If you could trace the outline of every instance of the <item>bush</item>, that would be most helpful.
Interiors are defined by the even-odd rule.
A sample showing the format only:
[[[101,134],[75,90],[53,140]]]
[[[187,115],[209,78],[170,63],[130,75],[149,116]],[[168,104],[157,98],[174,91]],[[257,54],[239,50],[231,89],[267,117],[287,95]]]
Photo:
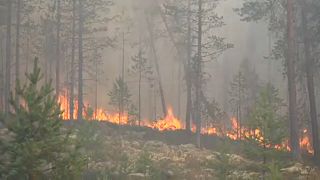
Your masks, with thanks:
[[[227,179],[227,176],[230,175],[231,171],[235,169],[235,168],[231,161],[230,160],[230,156],[227,154],[222,152],[216,155],[216,160],[214,160],[208,161],[207,164],[208,167],[211,168],[215,170],[217,174],[217,177],[222,180]]]
[[[280,166],[273,161],[273,162],[267,165],[267,170],[268,168],[269,174],[267,176],[267,180],[282,180],[283,178],[283,177],[280,171]]]
[[[143,151],[140,155],[138,159],[135,163],[135,167],[134,169],[136,173],[142,173],[147,175],[150,179],[154,180],[158,180],[167,179],[165,174],[152,160],[149,153],[147,151]]]
[[[84,161],[78,150],[78,146],[70,137],[70,132],[62,127],[62,123],[60,107],[55,98],[52,94],[53,90],[50,83],[39,87],[39,83],[42,78],[37,60],[35,60],[32,74],[26,75],[28,82],[22,86],[17,82],[15,96],[20,98],[20,103],[15,103],[13,95],[11,95],[11,103],[12,113],[8,114],[1,120],[4,126],[12,136],[8,142],[1,144],[0,151],[3,157],[6,157],[6,160],[0,162],[0,179],[43,179],[47,178],[62,179],[78,179],[84,166]]]

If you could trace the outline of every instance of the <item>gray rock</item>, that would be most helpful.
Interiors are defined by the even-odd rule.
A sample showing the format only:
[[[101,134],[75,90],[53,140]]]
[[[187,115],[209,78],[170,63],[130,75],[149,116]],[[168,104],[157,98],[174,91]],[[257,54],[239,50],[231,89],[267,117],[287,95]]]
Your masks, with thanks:
[[[292,174],[300,174],[302,172],[303,166],[302,164],[298,163],[294,164],[293,166],[286,168],[281,169],[281,172]]]
[[[142,180],[147,179],[147,176],[145,174],[139,173],[132,173],[128,175],[128,180]]]

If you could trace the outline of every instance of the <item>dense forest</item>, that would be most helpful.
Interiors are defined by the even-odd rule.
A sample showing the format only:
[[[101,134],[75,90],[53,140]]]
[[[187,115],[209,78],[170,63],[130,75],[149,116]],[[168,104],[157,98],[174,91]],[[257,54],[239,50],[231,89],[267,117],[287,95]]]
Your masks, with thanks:
[[[0,179],[8,180],[75,179],[96,180],[193,179],[249,179],[281,180],[286,179],[320,179],[320,73],[320,0],[314,0],[17,0],[0,0]]]

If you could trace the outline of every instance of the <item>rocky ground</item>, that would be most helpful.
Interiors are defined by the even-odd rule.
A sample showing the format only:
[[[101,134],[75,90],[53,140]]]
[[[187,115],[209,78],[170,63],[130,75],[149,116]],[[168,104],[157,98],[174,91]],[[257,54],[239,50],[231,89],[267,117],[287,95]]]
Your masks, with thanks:
[[[95,153],[100,154],[100,157],[94,157],[88,165],[89,172],[102,172],[110,179],[127,179],[132,180],[139,179],[181,179],[200,180],[229,179],[233,180],[244,179],[250,180],[261,179],[286,179],[290,180],[293,179],[320,180],[320,173],[319,168],[313,166],[300,163],[287,161],[284,165],[278,166],[273,163],[268,163],[268,168],[265,168],[261,161],[251,160],[240,155],[227,153],[223,151],[218,152],[213,150],[205,149],[199,149],[191,144],[170,145],[159,140],[151,140],[150,134],[143,131],[138,131],[125,129],[103,128],[101,137],[102,142],[100,147],[92,147]]]

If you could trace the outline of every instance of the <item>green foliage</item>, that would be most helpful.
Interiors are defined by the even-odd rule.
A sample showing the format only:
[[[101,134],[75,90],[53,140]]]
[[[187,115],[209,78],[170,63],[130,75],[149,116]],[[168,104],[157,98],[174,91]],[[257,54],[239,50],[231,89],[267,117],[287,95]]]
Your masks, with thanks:
[[[62,127],[62,123],[60,107],[55,98],[52,94],[53,90],[51,84],[39,85],[42,78],[37,58],[34,63],[33,72],[26,75],[29,82],[22,86],[18,82],[15,91],[15,96],[19,96],[21,103],[16,104],[12,95],[11,100],[12,113],[5,118],[3,122],[4,127],[8,130],[8,134],[11,134],[11,140],[4,144],[1,144],[0,149],[1,154],[6,157],[6,161],[0,161],[0,175],[1,179],[42,179],[46,177],[54,177],[54,179],[77,179],[81,173],[83,166],[83,158],[79,153],[77,144],[70,138],[70,133],[66,129]]]
[[[149,79],[147,80],[152,80],[151,77],[152,73],[152,68],[147,64],[148,62],[146,57],[145,56],[145,52],[141,49],[136,53],[138,54],[131,58],[133,62],[133,64],[131,68],[131,72],[133,75],[137,75],[141,77],[139,78]]]
[[[77,134],[76,132],[77,139],[81,145],[82,151],[86,158],[94,161],[97,160],[105,160],[104,151],[104,139],[101,133],[102,132],[98,130],[99,125],[98,123],[100,122],[90,121],[86,121],[82,123],[78,129]]]
[[[85,118],[89,120],[95,118],[93,117],[94,115],[94,109],[92,107],[88,107],[86,110],[86,117]]]
[[[263,136],[263,139],[255,137],[258,135],[253,135],[248,137],[248,142],[256,145],[256,149],[251,147],[244,150],[249,156],[254,157],[263,157],[265,162],[269,159],[280,159],[286,155],[282,152],[273,148],[276,145],[282,144],[287,136],[287,130],[285,124],[285,118],[281,114],[281,108],[284,106],[282,101],[279,97],[278,92],[272,85],[268,84],[268,85],[261,89],[260,93],[256,101],[255,108],[250,114],[249,125],[250,129],[259,129],[260,131],[259,136]]]
[[[127,83],[120,77],[118,78],[117,78],[113,85],[113,86],[112,90],[108,93],[109,98],[110,96],[110,100],[109,104],[115,108],[117,110],[119,110],[120,106],[123,106],[124,109],[122,110],[128,110],[130,103],[131,105],[131,99],[130,101],[131,96]]]
[[[264,143],[272,145],[281,144],[286,136],[286,132],[284,117],[280,113],[281,108],[284,106],[282,99],[279,98],[278,90],[273,87],[273,86],[269,84],[261,90],[258,98],[256,102],[255,109],[251,112],[250,116],[250,120],[249,124],[251,129],[261,129],[264,139]]]
[[[268,168],[269,173],[266,178],[268,180],[283,180],[283,177],[280,171],[280,166],[278,165],[273,161],[272,163],[268,164],[267,168]]]
[[[114,179],[124,179],[129,171],[129,160],[127,155],[123,152],[120,141],[116,140],[117,143],[110,143],[104,133],[109,131],[109,129],[102,128],[101,123],[94,121],[84,121],[78,128],[77,134],[77,139],[81,144],[82,149],[81,150],[82,154],[86,157],[86,163],[93,165],[86,169],[85,173],[87,179],[101,179],[105,180]],[[107,162],[110,164],[108,165],[102,166],[100,165],[98,169],[95,164],[104,163]]]
[[[148,175],[150,179],[155,180],[160,180],[165,178],[165,174],[161,171],[159,167],[156,166],[152,160],[149,153],[147,151],[143,151],[140,155],[138,159],[135,163],[135,172],[140,173],[142,173]]]
[[[286,18],[287,18],[286,13],[286,0],[246,0],[243,4],[241,8],[236,8],[235,10],[242,19],[243,21],[252,22],[252,21],[257,22],[264,22],[268,23],[268,29],[272,34],[274,39],[275,37],[275,42],[272,48],[272,52],[271,57],[268,57],[268,61],[273,59],[277,60],[281,60],[285,68],[286,66],[284,61],[287,53],[286,34],[287,27]],[[286,73],[286,69],[282,72]]]
[[[208,127],[224,127],[224,121],[227,117],[227,113],[222,110],[217,102],[214,99],[211,101],[204,100],[204,105],[205,107],[202,113],[204,114],[201,116],[205,118],[202,119],[205,119],[205,125]],[[221,132],[222,132],[222,129],[217,129]]]
[[[216,154],[215,159],[207,162],[207,166],[215,170],[217,174],[216,174],[219,179],[223,180],[227,179],[227,176],[236,168],[232,163],[230,160],[230,156],[224,152],[220,152],[222,153]]]
[[[139,115],[138,115],[139,113],[137,107],[133,104],[131,104],[128,111],[129,124],[133,125],[136,124],[136,120],[137,120]]]
[[[238,111],[239,107],[242,103],[244,99],[244,98],[248,96],[248,92],[246,86],[246,80],[243,73],[240,71],[239,70],[238,74],[234,75],[233,79],[230,85],[230,89],[229,93],[230,99],[229,101],[232,107],[232,109],[234,112]]]
[[[151,167],[152,169],[153,164],[152,159],[151,161],[150,154],[146,151],[145,151],[141,153],[138,159],[135,164],[135,170],[136,172],[146,174]]]
[[[256,72],[254,67],[251,67],[251,65],[248,59],[244,59],[241,64],[238,73],[234,75],[233,79],[230,85],[230,89],[229,93],[230,97],[229,101],[232,108],[232,111],[237,114],[237,118],[241,121],[248,118],[249,114],[249,112],[253,109],[256,97],[257,97],[259,89],[259,78]]]
[[[243,6],[243,7],[239,9],[240,8],[235,9],[238,14],[244,19],[241,20],[246,21],[254,21],[265,20],[266,17],[267,19],[270,12],[272,7],[274,6],[275,2],[280,2],[278,1],[273,1],[273,2],[269,0],[255,1],[257,0],[252,0],[250,1],[246,1]]]

